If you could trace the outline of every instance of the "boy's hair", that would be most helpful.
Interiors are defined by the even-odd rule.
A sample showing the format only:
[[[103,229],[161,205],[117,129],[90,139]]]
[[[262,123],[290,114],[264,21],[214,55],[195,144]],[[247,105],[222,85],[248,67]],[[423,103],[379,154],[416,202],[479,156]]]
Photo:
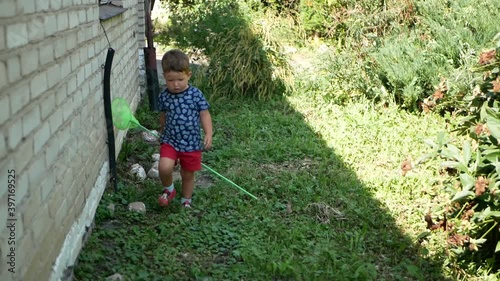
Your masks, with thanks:
[[[189,57],[184,53],[176,48],[165,53],[163,57],[162,58],[162,63],[161,61],[163,71],[164,73],[172,71],[189,73],[190,71]]]

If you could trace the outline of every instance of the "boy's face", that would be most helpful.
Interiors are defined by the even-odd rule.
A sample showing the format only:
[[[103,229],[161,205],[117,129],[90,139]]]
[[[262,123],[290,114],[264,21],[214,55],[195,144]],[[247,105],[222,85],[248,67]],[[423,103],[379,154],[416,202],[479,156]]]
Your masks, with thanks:
[[[172,71],[164,73],[164,76],[168,90],[172,93],[179,93],[187,89],[188,87],[188,83],[191,76],[191,72],[181,72]]]

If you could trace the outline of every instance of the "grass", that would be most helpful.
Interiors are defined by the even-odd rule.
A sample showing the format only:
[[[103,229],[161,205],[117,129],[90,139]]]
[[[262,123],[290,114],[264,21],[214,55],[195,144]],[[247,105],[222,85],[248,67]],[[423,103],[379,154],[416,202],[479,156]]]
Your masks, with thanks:
[[[159,182],[153,180],[137,181],[126,174],[129,157],[144,164],[156,146],[145,144],[133,131],[129,133],[131,149],[121,150],[120,192],[106,191],[97,212],[95,228],[80,257],[75,280],[98,280],[118,272],[130,280],[411,280],[442,280],[441,265],[417,244],[417,236],[426,228],[423,219],[430,185],[435,177],[429,168],[416,169],[403,177],[400,171],[400,163],[409,157],[415,159],[427,151],[422,140],[435,135],[444,125],[444,120],[430,116],[419,118],[392,107],[378,111],[361,103],[349,104],[343,107],[324,104],[320,101],[298,95],[292,95],[280,100],[261,102],[250,100],[211,100],[214,128],[214,149],[204,154],[204,162],[258,197],[258,202],[203,170],[202,175],[211,178],[213,185],[209,188],[195,188],[194,209],[185,210],[174,204],[164,209],[157,206],[156,199],[161,189]],[[146,216],[127,211],[127,204],[133,201],[143,201],[148,209]],[[107,208],[109,203],[117,204],[113,214]],[[147,107],[147,100],[143,100],[138,112]],[[141,119],[148,116],[139,113]]]
[[[231,22],[245,30],[230,33],[216,12],[228,12],[223,4],[199,19],[164,34],[174,37],[164,42],[204,51],[210,67],[198,67],[193,76],[193,83],[205,92],[210,102],[214,126],[214,149],[204,154],[204,163],[238,184],[259,198],[254,200],[207,171],[202,171],[198,176],[204,183],[195,189],[193,210],[183,210],[177,202],[166,208],[157,207],[157,197],[161,190],[159,180],[138,181],[127,174],[132,163],[141,163],[147,170],[151,164],[151,154],[158,152],[158,145],[145,143],[137,131],[130,131],[119,155],[120,188],[118,192],[106,191],[97,210],[95,228],[81,254],[75,270],[76,280],[100,280],[115,273],[121,273],[128,280],[437,280],[459,279],[446,262],[445,233],[437,231],[430,235],[423,217],[436,202],[449,200],[441,190],[444,177],[439,173],[437,160],[420,161],[420,157],[430,152],[423,140],[433,139],[453,121],[431,114],[411,114],[394,105],[390,96],[381,96],[379,104],[363,98],[356,90],[361,83],[367,89],[375,85],[364,85],[370,80],[356,73],[360,66],[345,68],[356,63],[350,54],[340,52],[320,55],[318,46],[306,46],[282,64],[293,67],[293,77],[275,75],[275,62],[269,52],[284,58],[277,47],[258,57],[257,73],[228,77],[225,65],[217,64],[219,58],[232,59],[245,57],[243,44],[250,44],[256,54],[268,46],[267,35],[279,33],[284,28],[262,29],[257,33],[241,14],[232,14]],[[157,116],[149,112],[146,98],[139,106],[135,116],[145,127],[158,130]],[[207,38],[189,30],[199,28],[197,32],[213,32],[231,37],[216,46],[205,42]],[[145,215],[129,212],[127,205],[134,201],[143,201],[148,208]],[[253,99],[260,84],[266,82],[266,99],[259,101]],[[230,88],[242,84],[251,80],[253,86],[240,87],[236,94]],[[248,63],[230,64],[243,73]],[[412,169],[403,175],[402,163],[411,163]],[[107,209],[110,202],[116,206],[114,212]],[[224,56],[226,49],[237,54]],[[309,71],[306,61],[317,71]],[[293,45],[294,40],[284,40],[286,44]],[[301,61],[305,69],[296,66]],[[180,189],[180,182],[176,181],[176,188]]]

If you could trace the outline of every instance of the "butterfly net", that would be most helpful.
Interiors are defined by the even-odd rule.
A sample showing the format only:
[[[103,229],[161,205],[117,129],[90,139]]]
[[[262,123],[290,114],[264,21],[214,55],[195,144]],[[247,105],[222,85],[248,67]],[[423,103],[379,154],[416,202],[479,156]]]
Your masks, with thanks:
[[[118,129],[123,130],[139,127],[138,126],[139,123],[133,115],[126,100],[122,98],[115,98],[112,103],[112,115],[113,123]]]

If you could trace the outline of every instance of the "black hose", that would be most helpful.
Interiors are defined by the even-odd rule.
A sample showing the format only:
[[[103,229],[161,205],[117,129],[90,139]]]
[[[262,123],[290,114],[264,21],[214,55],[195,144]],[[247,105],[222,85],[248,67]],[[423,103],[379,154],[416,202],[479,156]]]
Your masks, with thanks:
[[[110,180],[116,193],[117,189],[117,172],[116,168],[115,145],[114,131],[112,119],[111,98],[111,89],[110,85],[111,77],[111,69],[115,50],[109,47],[108,50],[104,67],[103,95],[104,103],[104,107],[108,139],[107,144],[108,144],[110,172],[111,176]]]

